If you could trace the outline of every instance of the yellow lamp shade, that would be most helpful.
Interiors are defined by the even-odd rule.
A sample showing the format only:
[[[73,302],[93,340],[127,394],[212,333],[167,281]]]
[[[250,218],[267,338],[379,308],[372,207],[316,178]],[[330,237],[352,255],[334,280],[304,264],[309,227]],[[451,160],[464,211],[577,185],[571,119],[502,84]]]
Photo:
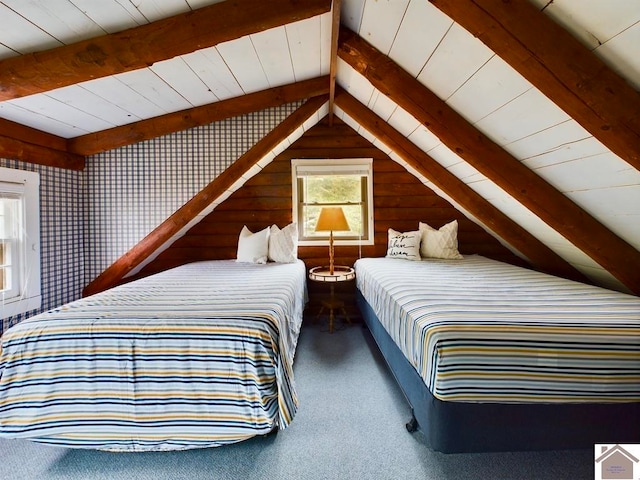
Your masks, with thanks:
[[[343,211],[342,207],[323,207],[320,212],[316,226],[315,231],[348,231],[350,228]]]

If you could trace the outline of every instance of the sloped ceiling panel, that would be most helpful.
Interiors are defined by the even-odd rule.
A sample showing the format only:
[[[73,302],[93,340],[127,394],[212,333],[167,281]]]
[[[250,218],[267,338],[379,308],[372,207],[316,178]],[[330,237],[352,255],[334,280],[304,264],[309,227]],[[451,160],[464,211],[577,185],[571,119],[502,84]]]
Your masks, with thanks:
[[[529,167],[636,249],[640,249],[640,173],[612,153],[484,45],[427,2],[370,2],[360,1],[344,10],[343,18],[359,35],[395,61],[486,135]],[[498,187],[422,129],[418,121],[389,101],[366,80],[343,62],[339,62],[338,81],[347,91],[386,120],[472,188],[596,282],[620,289],[625,288],[605,270]],[[411,43],[404,40],[417,30],[415,24],[424,25],[420,32],[440,32],[442,37],[428,40],[428,34],[421,33],[425,41]],[[397,13],[401,3],[406,8],[403,16]],[[374,26],[373,19],[385,19]]]
[[[571,33],[583,44],[638,90],[640,90],[640,55],[638,55],[638,45],[640,45],[640,8],[635,0],[617,0],[613,9],[611,2],[603,2],[599,0],[531,0],[538,8]]]

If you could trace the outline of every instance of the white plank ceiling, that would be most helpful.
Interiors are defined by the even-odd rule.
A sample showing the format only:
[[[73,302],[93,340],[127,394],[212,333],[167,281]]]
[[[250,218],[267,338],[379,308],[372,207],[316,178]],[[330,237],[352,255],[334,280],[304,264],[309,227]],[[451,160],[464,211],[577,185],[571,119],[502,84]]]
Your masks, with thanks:
[[[640,172],[616,156],[477,39],[425,0],[342,0],[341,22],[388,56],[484,133],[623,239],[640,251]],[[151,67],[0,103],[0,117],[67,138],[77,136],[330,73],[331,13],[312,18],[272,29],[155,64]],[[122,30],[215,3],[207,0],[0,0],[0,59],[39,51]],[[494,205],[599,284],[623,290],[618,281],[550,227],[446,147],[435,136],[342,61],[338,62],[337,83]],[[564,27],[634,87],[640,90],[640,2],[636,0],[529,0]],[[393,153],[338,109],[337,115],[402,163]],[[434,191],[439,189],[423,179]]]
[[[157,116],[227,99],[277,86],[318,77],[329,73],[331,25],[330,13],[293,23],[157,63],[147,68],[94,80],[36,95],[0,102],[0,117],[66,138],[71,138]],[[0,59],[47,49],[122,30],[217,2],[186,0],[147,0],[132,2],[125,0],[53,0],[41,1],[5,0],[0,3]]]

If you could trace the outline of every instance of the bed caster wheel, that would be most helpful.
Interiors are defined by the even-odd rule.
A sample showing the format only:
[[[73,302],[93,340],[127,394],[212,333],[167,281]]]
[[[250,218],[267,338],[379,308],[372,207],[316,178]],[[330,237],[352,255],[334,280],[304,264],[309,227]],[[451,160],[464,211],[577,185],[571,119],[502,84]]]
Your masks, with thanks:
[[[416,431],[418,427],[418,423],[415,417],[412,417],[409,422],[407,422],[405,426],[408,432],[411,433],[415,432]]]
[[[268,432],[262,435],[263,438],[271,438],[277,436],[277,435],[279,431],[279,427],[276,425]]]

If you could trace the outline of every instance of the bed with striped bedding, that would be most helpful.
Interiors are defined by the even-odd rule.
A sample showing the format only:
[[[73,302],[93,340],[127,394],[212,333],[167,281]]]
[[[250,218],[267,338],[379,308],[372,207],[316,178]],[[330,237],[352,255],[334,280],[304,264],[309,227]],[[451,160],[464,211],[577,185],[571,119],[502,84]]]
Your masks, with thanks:
[[[22,438],[69,447],[124,451],[172,450],[221,446],[290,425],[298,404],[293,378],[292,365],[307,294],[304,263],[257,265],[226,260],[191,263],[99,293],[25,320],[3,334],[0,367],[0,438]]]
[[[467,405],[612,405],[614,409],[626,404],[634,404],[635,416],[640,398],[640,298],[547,275],[472,254],[461,260],[430,259],[416,262],[389,258],[367,258],[358,260],[355,265],[358,291],[369,310],[424,383],[431,403],[460,409]]]

